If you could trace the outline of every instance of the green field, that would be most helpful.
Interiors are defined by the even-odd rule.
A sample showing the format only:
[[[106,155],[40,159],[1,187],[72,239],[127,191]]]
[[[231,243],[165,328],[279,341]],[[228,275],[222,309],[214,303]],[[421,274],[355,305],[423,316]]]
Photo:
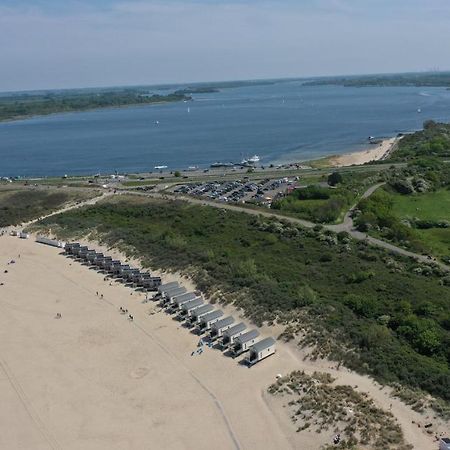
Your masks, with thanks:
[[[76,238],[93,233],[110,246],[118,246],[130,256],[139,257],[147,267],[178,270],[191,275],[199,288],[213,299],[231,302],[243,309],[248,317],[258,324],[277,320],[311,329],[311,343],[319,346],[324,353],[356,370],[369,373],[381,381],[399,381],[409,386],[421,388],[450,401],[450,291],[446,283],[450,281],[439,269],[429,269],[426,276],[414,273],[418,264],[408,259],[397,258],[362,242],[353,242],[344,232],[338,235],[320,228],[305,229],[287,222],[175,201],[154,200],[123,195],[80,210],[74,210],[44,220],[39,226],[50,228],[62,238]]]
[[[435,192],[431,192],[412,196],[407,196],[398,194],[393,196],[393,210],[396,215],[402,218],[412,218],[416,217],[423,220],[431,220],[435,221],[446,220],[450,221],[450,189],[442,189]]]

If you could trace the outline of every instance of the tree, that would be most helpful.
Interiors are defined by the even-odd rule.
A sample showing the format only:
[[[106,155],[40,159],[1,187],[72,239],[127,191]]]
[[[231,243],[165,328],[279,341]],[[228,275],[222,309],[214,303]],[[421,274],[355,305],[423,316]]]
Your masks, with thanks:
[[[181,177],[181,175],[180,171],[175,171],[174,174],[175,177]]]
[[[328,184],[331,186],[335,186],[338,184],[342,183],[343,179],[341,174],[338,172],[332,172],[328,177]]]

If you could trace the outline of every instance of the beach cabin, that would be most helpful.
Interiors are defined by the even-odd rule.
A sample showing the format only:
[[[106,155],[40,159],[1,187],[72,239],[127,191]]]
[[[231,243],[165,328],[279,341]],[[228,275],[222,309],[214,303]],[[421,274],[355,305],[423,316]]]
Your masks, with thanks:
[[[215,323],[224,315],[223,311],[219,310],[216,310],[201,317],[197,326],[199,333],[202,333],[207,331],[211,329],[211,326]]]
[[[247,364],[250,366],[275,353],[276,351],[276,341],[271,337],[262,340],[251,346],[249,354],[246,360]]]
[[[22,231],[22,232],[19,233],[19,238],[22,239],[27,239],[31,236],[27,233]]]
[[[113,274],[116,268],[120,266],[121,264],[120,260],[111,260],[113,261],[106,262],[105,266],[104,264],[104,269],[110,273],[112,273]]]
[[[189,301],[190,301],[199,297],[198,293],[193,292],[189,292],[180,295],[171,297],[171,298],[168,303],[168,311],[174,311],[178,310],[181,306]]]
[[[133,273],[131,280],[134,286],[138,286],[140,283],[142,281],[151,277],[151,275],[147,272],[142,272],[138,271],[138,272]]]
[[[65,247],[65,252],[68,254],[74,254],[75,247],[76,249],[80,248],[80,244],[75,242],[71,243],[67,243]]]
[[[180,287],[178,282],[176,281],[172,281],[174,282],[165,283],[158,287],[158,293],[162,293],[161,294],[170,289],[176,288]]]
[[[181,306],[180,317],[190,317],[191,313],[196,309],[204,305],[203,299],[202,297],[198,297],[186,303],[185,303]]]
[[[180,295],[181,295],[187,292],[187,288],[180,286],[179,287],[175,287],[167,290],[163,292],[163,294],[158,296],[158,294],[154,297],[156,300],[161,299],[161,303],[164,305],[169,303],[173,297]]]
[[[223,348],[228,348],[228,347],[233,345],[236,338],[240,336],[244,333],[246,329],[246,325],[242,322],[238,324],[237,324],[222,332],[222,335],[221,344]]]
[[[64,248],[65,246],[65,242],[53,239],[48,238],[43,236],[39,236],[39,234],[36,238],[36,242],[47,245],[59,248]],[[19,235],[19,233],[15,234],[18,235]]]
[[[128,271],[126,271],[124,275],[124,279],[127,281],[132,281],[135,275],[136,275],[140,274],[140,270],[135,268],[133,268]]]
[[[113,274],[114,272],[114,275],[120,278],[121,278],[125,271],[129,270],[132,268],[127,264],[121,264],[121,265],[115,268]]]
[[[235,338],[234,343],[232,347],[232,352],[235,357],[249,350],[249,348],[257,342],[259,335],[259,330],[253,329]]]
[[[112,262],[112,257],[106,256],[103,259],[99,260],[96,261],[96,265],[101,268],[105,269],[107,264],[111,262]]]
[[[88,254],[96,251],[92,250],[87,247],[80,247],[80,249],[77,255],[78,258],[86,260]]]
[[[193,324],[198,323],[201,318],[207,314],[211,313],[215,309],[213,305],[209,304],[205,304],[191,312],[191,316],[188,319],[192,325]]]
[[[229,316],[219,320],[211,325],[210,337],[211,341],[219,338],[223,335],[223,332],[227,330],[232,326],[234,322],[234,318],[231,316]]]
[[[144,290],[149,291],[154,291],[160,286],[162,281],[160,277],[153,277],[149,276],[151,277],[145,277],[139,282],[139,286],[141,286]]]
[[[439,450],[450,450],[450,438],[446,437],[444,437],[440,439],[439,444]]]
[[[94,253],[89,253],[86,258],[89,264],[95,264],[95,262],[97,259],[98,258],[102,258],[104,257],[103,253],[92,252]]]
[[[72,253],[75,257],[79,257],[80,253],[83,251],[88,250],[88,248],[87,246],[83,246],[79,245],[81,246],[74,246],[72,249]]]
[[[102,254],[101,253],[101,257],[98,253],[97,256],[93,262],[93,266],[94,265],[98,267],[102,267],[102,264],[106,257]]]

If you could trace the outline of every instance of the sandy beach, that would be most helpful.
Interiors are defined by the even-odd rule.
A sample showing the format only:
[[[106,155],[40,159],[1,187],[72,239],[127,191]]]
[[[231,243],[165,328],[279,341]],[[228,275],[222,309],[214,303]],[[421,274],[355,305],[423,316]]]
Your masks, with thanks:
[[[206,348],[202,355],[190,356],[199,339],[151,302],[143,304],[144,295],[115,282],[105,281],[102,275],[60,254],[62,250],[9,236],[1,236],[0,241],[0,358],[0,394],[2,401],[0,416],[0,448],[13,450],[32,449],[195,449],[299,449],[312,450],[330,442],[333,434],[297,433],[281,403],[266,394],[267,387],[275,381],[277,375],[301,369],[311,373],[315,370],[329,371],[343,384],[349,384],[369,393],[378,406],[388,410],[390,404],[404,431],[406,440],[421,450],[436,448],[431,438],[416,426],[426,419],[389,395],[389,391],[370,379],[344,369],[336,370],[334,363],[303,361],[304,354],[291,345],[279,344],[275,355],[249,369],[215,349]],[[134,315],[133,323],[118,312],[122,305]],[[173,273],[164,280],[179,279],[188,287],[188,281]],[[265,327],[262,334],[276,336],[278,330]],[[231,307],[224,308],[238,319],[238,313]],[[54,318],[59,312],[62,319]]]
[[[395,136],[394,138],[384,139],[380,144],[374,144],[368,149],[356,152],[329,157],[329,162],[332,167],[339,167],[355,165],[361,165],[373,161],[385,159],[392,149],[394,145],[398,140]]]

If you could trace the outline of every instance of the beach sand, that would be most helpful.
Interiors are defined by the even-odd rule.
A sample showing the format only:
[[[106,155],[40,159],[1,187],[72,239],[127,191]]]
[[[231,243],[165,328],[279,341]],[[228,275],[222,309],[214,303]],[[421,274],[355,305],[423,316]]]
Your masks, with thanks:
[[[392,149],[394,145],[398,140],[398,138],[391,138],[383,140],[380,144],[373,144],[369,149],[361,151],[329,157],[329,162],[332,167],[339,167],[355,165],[361,165],[373,161],[377,161],[386,158],[389,153]]]
[[[38,449],[187,449],[299,449],[312,450],[330,442],[333,434],[297,433],[280,401],[265,394],[267,387],[274,382],[277,374],[286,374],[297,369],[328,371],[338,378],[338,382],[353,385],[370,394],[378,405],[386,409],[392,404],[392,412],[399,418],[407,440],[421,450],[433,449],[431,437],[424,434],[412,421],[423,423],[425,418],[389,396],[388,392],[370,379],[344,369],[336,370],[333,363],[302,361],[303,355],[293,345],[279,344],[275,355],[249,369],[214,349],[205,348],[203,354],[190,356],[200,340],[167,314],[160,312],[153,302],[142,303],[144,296],[116,282],[105,281],[102,275],[60,254],[62,250],[3,235],[0,239],[0,352],[0,448],[9,450]],[[132,322],[118,312],[120,306],[126,307],[136,320]],[[262,333],[276,335],[275,329],[266,327]],[[164,279],[181,279],[179,275],[173,274]],[[226,311],[238,316],[231,306]],[[62,319],[54,318],[58,312]],[[7,264],[13,258],[15,264]]]

